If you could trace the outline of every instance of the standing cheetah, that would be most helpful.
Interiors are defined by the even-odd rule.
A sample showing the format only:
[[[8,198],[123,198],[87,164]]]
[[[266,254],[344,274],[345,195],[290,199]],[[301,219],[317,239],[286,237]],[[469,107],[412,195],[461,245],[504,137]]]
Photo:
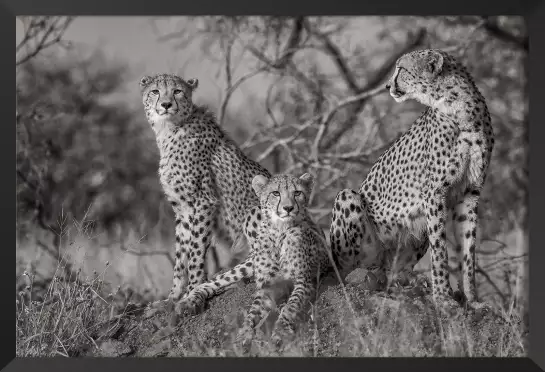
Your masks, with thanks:
[[[242,228],[248,214],[259,216],[259,202],[250,185],[255,174],[270,176],[269,172],[257,163],[249,159],[218,125],[214,116],[206,107],[198,106],[192,102],[192,94],[198,86],[198,79],[185,80],[175,75],[161,74],[154,76],[146,76],[139,80],[143,102],[147,118],[156,136],[156,141],[160,152],[159,175],[163,189],[174,210],[176,221],[176,256],[172,286],[169,296],[169,300],[176,301],[183,295],[185,290],[189,291],[196,285],[206,281],[205,255],[212,243],[212,238],[226,241],[231,245],[235,242],[252,245],[257,233],[253,230]]]
[[[255,327],[267,314],[271,310],[279,296],[277,289],[287,282],[291,293],[276,322],[271,339],[276,345],[280,345],[283,339],[294,335],[294,324],[296,319],[315,292],[318,278],[328,275],[331,267],[325,235],[309,216],[307,210],[309,198],[313,187],[314,179],[310,174],[306,173],[299,178],[288,175],[275,175],[269,178],[262,175],[256,175],[251,184],[260,200],[262,218],[258,216],[258,244],[252,247],[247,259],[229,271],[215,277],[212,281],[198,286],[179,303],[178,312],[183,307],[192,311],[201,308],[205,301],[216,294],[219,289],[245,278],[255,277],[257,291],[238,337],[246,346],[251,341]],[[256,223],[249,217],[246,224]]]
[[[404,277],[403,274],[411,274],[414,266],[431,246],[431,279],[434,299],[452,301],[452,291],[449,281],[445,226],[448,212],[452,210],[458,251],[463,252],[462,269],[462,289],[468,303],[476,302],[475,275],[475,256],[478,200],[485,180],[494,144],[493,131],[486,102],[466,69],[451,56],[441,50],[421,50],[408,53],[397,59],[395,70],[386,87],[396,102],[414,99],[428,107],[405,134],[398,139],[375,163],[357,193],[347,189],[338,194],[334,203],[332,223],[330,230],[331,244],[334,255],[339,255],[339,264],[344,271],[356,264],[380,268],[379,273],[400,274],[396,277],[415,280],[415,276]],[[379,243],[367,251],[362,247],[374,233],[378,236]],[[343,254],[347,246],[349,250]]]

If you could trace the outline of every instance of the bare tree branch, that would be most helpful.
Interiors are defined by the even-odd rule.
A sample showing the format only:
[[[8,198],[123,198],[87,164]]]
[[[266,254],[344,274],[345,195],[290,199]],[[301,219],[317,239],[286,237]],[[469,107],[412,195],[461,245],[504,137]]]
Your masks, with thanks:
[[[529,257],[527,253],[523,253],[523,254],[512,256],[502,258],[495,261],[486,265],[482,266],[483,270],[485,269],[488,270],[492,268],[496,267],[506,262],[511,263],[516,260],[525,258]]]
[[[480,17],[485,21],[484,26],[485,30],[490,34],[497,38],[512,44],[516,47],[525,51],[525,52],[529,52],[529,40],[528,36],[519,36],[515,35],[500,27],[497,22],[488,17]]]
[[[295,18],[292,32],[288,41],[287,42],[282,54],[281,57],[274,61],[272,61],[268,58],[262,53],[252,46],[248,46],[251,52],[258,58],[274,69],[280,70],[285,68],[289,62],[293,57],[294,53],[298,51],[301,40],[304,22],[304,17],[299,17]]]
[[[233,94],[238,88],[241,84],[253,77],[257,75],[266,71],[266,68],[260,68],[245,75],[238,79],[227,91],[223,100],[222,101],[221,106],[219,111],[220,113],[218,121],[220,127],[223,123],[227,106]]]
[[[234,39],[229,39],[226,55],[226,75],[228,87],[226,95],[220,107],[220,116],[218,121],[220,125],[223,123],[226,109],[229,101],[232,95],[235,91],[243,82],[256,75],[271,69],[278,70],[284,69],[289,63],[295,52],[299,50],[298,46],[301,41],[304,17],[297,17],[294,21],[294,25],[289,39],[280,58],[274,61],[269,60],[266,56],[251,45],[246,47],[254,56],[266,64],[266,65],[241,77],[237,82],[231,85],[232,80],[231,61],[231,52],[233,45]]]
[[[354,96],[346,98],[342,100],[327,112],[323,117],[320,124],[319,130],[314,142],[311,157],[317,159],[320,148],[320,144],[322,140],[326,130],[335,113],[342,108],[353,103],[358,102],[364,101],[385,91],[384,87],[379,86],[367,91],[363,92]]]
[[[475,272],[481,274],[489,284],[493,287],[496,294],[500,296],[504,305],[507,304],[507,298],[506,296],[490,276],[485,270],[479,266],[477,266]]]
[[[137,256],[141,257],[150,256],[164,256],[168,259],[172,266],[174,266],[175,262],[170,253],[168,250],[158,251],[137,251],[129,248],[125,246],[126,245],[122,242],[121,241],[120,248],[121,250],[126,253]]]
[[[267,158],[273,151],[276,147],[281,146],[287,146],[300,136],[301,133],[312,125],[314,121],[309,121],[301,126],[294,134],[289,137],[285,138],[281,138],[272,143],[255,161],[260,162]]]
[[[271,99],[272,92],[275,87],[275,84],[270,84],[269,89],[268,87],[267,92],[265,100],[265,105],[267,113],[272,122],[274,127],[278,127],[279,125],[278,121],[277,121],[271,108],[270,97]]]
[[[25,29],[23,38],[16,47],[16,54],[22,51],[23,47],[27,49],[27,53],[16,58],[16,67],[27,62],[44,50],[56,44],[59,44],[66,30],[74,19],[74,17],[33,17],[29,20],[24,18]]]
[[[376,88],[380,90],[382,84],[394,66],[398,58],[422,44],[426,36],[426,32],[424,28],[417,30],[417,32],[405,46],[389,58],[369,81],[363,91],[370,91]],[[326,136],[323,144],[320,149],[328,149],[336,143],[337,143],[340,138],[357,124],[357,115],[368,101],[368,96],[366,99],[358,100],[357,104],[351,112],[351,118],[342,126],[335,130],[330,134]]]
[[[324,45],[324,51],[332,57],[338,68],[343,79],[352,93],[355,94],[359,92],[361,88],[357,83],[354,75],[348,66],[346,59],[342,54],[340,50],[331,40],[327,34],[311,28],[310,24],[306,21],[305,24],[307,30],[317,37]]]
[[[465,38],[465,39],[462,43],[449,47],[445,48],[441,48],[446,52],[456,52],[460,55],[466,54],[465,53],[473,41],[473,37],[477,30],[481,28],[486,24],[486,20],[482,18],[482,20],[473,26],[469,32],[469,33]]]

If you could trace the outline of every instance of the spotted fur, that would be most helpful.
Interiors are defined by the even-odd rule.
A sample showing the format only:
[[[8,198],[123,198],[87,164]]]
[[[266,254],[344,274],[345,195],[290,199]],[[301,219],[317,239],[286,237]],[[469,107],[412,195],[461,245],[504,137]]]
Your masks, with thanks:
[[[253,180],[252,185],[260,200],[262,218],[257,218],[257,222],[249,217],[246,222],[258,230],[258,243],[248,256],[246,260],[227,272],[219,275],[209,282],[198,286],[182,301],[183,307],[194,311],[202,307],[205,300],[215,295],[220,289],[246,278],[255,278],[257,290],[238,337],[244,342],[250,342],[255,327],[270,311],[282,293],[274,289],[286,288],[285,283],[289,283],[289,297],[279,316],[274,328],[272,338],[277,344],[294,333],[296,319],[315,292],[318,278],[329,273],[331,266],[324,233],[310,218],[307,211],[309,197],[312,190],[314,179],[307,173],[298,178],[288,175],[275,175],[270,178],[258,174]]]
[[[207,108],[193,103],[192,94],[198,86],[198,79],[185,80],[175,75],[161,74],[154,76],[144,76],[140,82],[141,94],[147,118],[154,132],[160,153],[159,176],[164,191],[173,208],[176,219],[176,256],[172,287],[168,298],[175,301],[195,286],[208,280],[205,270],[205,256],[214,240],[226,242],[230,248],[236,241],[238,249],[243,251],[255,241],[256,233],[250,226],[244,224],[248,216],[260,216],[258,200],[250,185],[255,174],[270,176],[269,172],[257,163],[248,158],[217,124],[215,117]]]
[[[462,289],[468,302],[477,301],[475,286],[475,258],[478,202],[485,180],[494,144],[494,137],[489,113],[485,100],[467,70],[451,56],[440,50],[421,50],[406,54],[399,58],[386,88],[397,102],[414,99],[428,107],[405,134],[398,139],[374,164],[358,192],[346,189],[338,194],[333,207],[333,218],[330,232],[332,251],[340,256],[339,263],[345,271],[354,265],[367,265],[391,273],[412,274],[413,267],[431,246],[431,279],[434,297],[451,301],[452,291],[449,280],[445,225],[448,214],[452,210],[457,242],[457,250],[462,253]],[[370,244],[374,235],[378,238],[378,244]]]

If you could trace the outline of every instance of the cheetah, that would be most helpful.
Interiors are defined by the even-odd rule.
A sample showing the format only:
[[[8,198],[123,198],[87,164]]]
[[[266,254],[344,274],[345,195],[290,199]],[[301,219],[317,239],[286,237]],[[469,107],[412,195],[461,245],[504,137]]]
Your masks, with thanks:
[[[191,98],[198,86],[198,78],[185,80],[174,74],[160,74],[141,78],[140,87],[147,120],[153,129],[160,154],[159,177],[164,192],[173,209],[175,216],[175,261],[172,286],[167,299],[176,302],[198,284],[206,282],[205,259],[208,249],[214,246],[214,241],[226,243],[226,246],[243,251],[256,240],[256,230],[242,228],[248,216],[260,217],[259,202],[251,187],[251,182],[255,174],[269,177],[270,173],[261,165],[247,157],[235,143],[219,126],[213,113],[207,107],[194,104]]]
[[[258,218],[258,243],[250,252],[247,259],[228,271],[215,277],[212,281],[195,287],[191,293],[180,302],[180,306],[192,312],[196,312],[203,307],[205,301],[215,295],[219,289],[246,278],[254,278],[256,283],[256,292],[249,310],[237,338],[245,347],[250,344],[257,324],[265,317],[282,295],[290,294],[286,303],[282,308],[272,332],[271,339],[276,346],[280,346],[284,340],[291,338],[295,331],[295,321],[315,293],[319,280],[331,273],[330,253],[324,233],[310,217],[307,210],[309,198],[313,188],[314,178],[308,172],[299,177],[283,174],[275,175],[269,178],[260,174],[255,176],[252,182],[252,186],[260,200],[262,218]]]
[[[453,303],[453,293],[449,280],[449,275],[445,225],[448,212],[452,212],[457,252],[463,252],[461,289],[467,304],[479,305],[476,292],[475,275],[475,258],[478,202],[485,180],[494,144],[494,136],[489,112],[485,100],[468,71],[454,57],[440,50],[429,49],[410,52],[398,58],[393,74],[385,87],[396,102],[413,99],[427,106],[424,112],[413,124],[374,164],[357,192],[347,189],[338,192],[333,206],[330,239],[332,252],[338,259],[341,270],[346,272],[355,265],[368,267],[383,280],[390,275],[399,283],[420,281],[412,269],[430,247],[432,293],[436,303]],[[372,238],[378,238],[377,244],[371,245]]]

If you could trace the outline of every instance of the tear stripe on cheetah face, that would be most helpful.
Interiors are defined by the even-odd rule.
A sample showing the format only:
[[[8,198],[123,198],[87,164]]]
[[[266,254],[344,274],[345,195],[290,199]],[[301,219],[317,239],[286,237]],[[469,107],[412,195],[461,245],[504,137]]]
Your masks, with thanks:
[[[445,227],[448,214],[452,211],[458,250],[462,255],[462,286],[466,299],[470,302],[477,300],[475,286],[475,256],[478,221],[477,210],[481,191],[484,185],[494,143],[494,134],[485,100],[465,68],[452,57],[443,52],[435,50],[426,50],[409,53],[401,57],[387,87],[395,100],[416,99],[429,106],[411,127],[383,153],[372,167],[357,193],[351,190],[345,190],[339,194],[336,200],[330,234],[332,251],[359,249],[365,232],[374,229],[383,246],[375,249],[387,249],[396,248],[402,258],[395,264],[409,273],[430,247],[431,269],[434,298],[451,298],[452,290],[449,283],[448,258]],[[363,220],[360,213],[348,208],[347,199],[355,198],[354,194],[360,194],[370,221],[369,225],[360,226],[353,221]],[[390,262],[384,262],[382,269],[391,267]],[[390,260],[390,254],[384,254],[386,261]]]
[[[252,181],[252,186],[260,201],[264,215],[270,219],[271,223],[286,228],[300,221],[300,219],[305,217],[305,213],[310,195],[313,185],[313,179],[311,175],[307,173],[299,178],[295,178],[287,175],[277,175],[269,179],[258,174]]]
[[[461,130],[470,130],[465,124],[472,121],[476,117],[480,116],[479,112],[487,107],[482,103],[483,99],[471,76],[463,66],[451,56],[443,51],[431,49],[429,50],[420,50],[405,54],[397,60],[395,70],[388,83],[387,88],[396,102],[402,102],[410,99],[414,99],[423,104],[437,109],[459,123]],[[481,100],[469,99],[472,97],[481,97]]]
[[[177,312],[184,308],[194,311],[202,308],[207,299],[219,293],[221,289],[245,278],[255,277],[256,283],[256,293],[239,336],[243,337],[251,337],[255,327],[267,314],[280,295],[285,293],[284,283],[292,283],[291,290],[286,304],[282,309],[273,331],[273,338],[277,343],[285,332],[290,333],[294,330],[296,318],[300,315],[303,308],[311,299],[317,284],[317,278],[327,274],[331,265],[329,260],[327,243],[323,232],[310,218],[307,211],[307,205],[313,184],[313,176],[306,174],[298,178],[287,175],[276,175],[269,178],[258,174],[251,183],[261,200],[260,209],[263,214],[256,218],[248,217],[246,225],[257,227],[259,232],[258,244],[252,249],[247,259],[228,272],[219,275],[209,282],[199,285],[181,302]],[[297,215],[289,218],[276,217],[278,205],[290,205],[298,204]],[[278,199],[268,198],[269,194],[276,191],[288,198],[280,203]],[[290,210],[290,217],[295,210]]]
[[[215,116],[208,108],[193,103],[192,94],[199,84],[196,79],[185,80],[175,75],[161,74],[142,78],[140,82],[143,103],[148,120],[154,131],[160,154],[159,177],[164,192],[174,211],[176,220],[176,253],[172,287],[169,296],[169,300],[176,301],[198,284],[206,281],[207,275],[205,268],[206,258],[209,248],[215,249],[215,241],[222,241],[232,252],[234,241],[242,254],[257,240],[257,232],[250,226],[245,226],[246,219],[260,203],[251,186],[251,181],[256,174],[270,176],[269,172],[259,164],[246,156],[241,150],[217,124]]]

